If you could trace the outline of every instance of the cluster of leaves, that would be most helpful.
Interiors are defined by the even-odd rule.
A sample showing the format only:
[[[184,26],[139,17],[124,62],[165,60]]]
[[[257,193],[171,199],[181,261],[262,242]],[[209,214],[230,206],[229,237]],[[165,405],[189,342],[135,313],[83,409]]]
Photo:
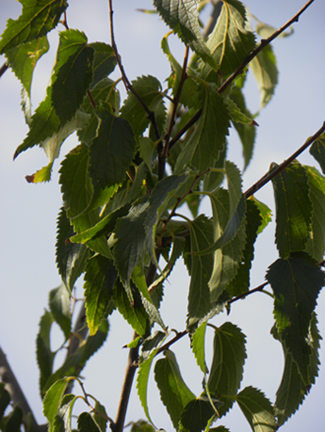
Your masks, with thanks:
[[[256,134],[254,117],[247,109],[243,92],[247,69],[238,77],[231,78],[257,46],[256,35],[248,28],[245,8],[239,0],[224,0],[218,19],[207,40],[202,37],[196,0],[153,0],[156,12],[195,54],[181,66],[170,51],[167,35],[161,43],[172,70],[166,90],[154,76],[142,76],[129,83],[123,69],[114,43],[110,46],[102,42],[89,43],[83,31],[69,29],[65,18],[65,30],[60,32],[56,61],[45,98],[32,115],[30,111],[30,92],[33,72],[38,60],[48,49],[47,33],[57,26],[68,5],[67,0],[19,0],[23,7],[21,16],[16,21],[10,20],[0,40],[0,50],[23,85],[23,110],[30,130],[14,157],[37,144],[43,148],[49,160],[48,165],[26,178],[30,182],[48,181],[64,140],[76,130],[79,143],[63,160],[60,170],[63,205],[58,218],[56,258],[63,285],[50,293],[49,310],[42,315],[37,342],[37,353],[40,370],[40,390],[50,431],[71,430],[72,410],[77,397],[71,393],[70,381],[78,377],[87,360],[104,343],[108,330],[108,316],[116,309],[134,329],[135,337],[128,347],[139,349],[137,384],[138,394],[147,417],[151,423],[147,398],[147,385],[152,364],[160,395],[176,430],[194,432],[214,430],[228,431],[223,425],[212,429],[213,422],[225,415],[236,401],[253,430],[271,431],[282,425],[298,408],[317,376],[319,338],[315,309],[317,297],[324,283],[324,274],[320,267],[325,247],[325,178],[319,171],[295,161],[273,178],[276,209],[276,243],[280,258],[268,268],[266,278],[272,289],[275,323],[271,334],[282,344],[285,358],[284,373],[273,405],[258,388],[240,388],[246,355],[245,336],[239,328],[228,321],[216,328],[210,321],[233,301],[250,293],[250,266],[254,256],[254,242],[270,220],[270,211],[267,206],[242,191],[242,174],[235,164],[227,159],[227,138],[231,125],[235,128],[242,143],[245,168],[251,161]],[[196,396],[183,380],[175,355],[170,347],[180,336],[173,339],[160,314],[165,280],[179,257],[183,257],[190,277],[185,335],[189,335],[192,350],[203,376],[203,392]],[[63,332],[65,343],[71,348],[73,337],[70,299],[76,280],[84,274],[84,294],[88,334],[71,350],[60,368],[53,371],[55,354],[50,345],[51,326],[56,322]],[[267,45],[250,61],[249,68],[255,76],[261,92],[261,108],[269,102],[277,82],[276,60],[271,46]],[[99,401],[91,414],[84,412],[78,418],[77,430],[105,431],[109,419]],[[117,83],[109,78],[118,63],[128,91],[126,99],[121,106]],[[325,172],[325,138],[323,134],[313,144],[311,152]],[[205,356],[205,338],[207,326],[214,328],[212,364],[207,368]],[[213,218],[198,213],[203,197],[210,199]],[[146,422],[134,424],[134,430],[153,430]],[[257,31],[263,35],[270,27],[259,24]],[[190,212],[178,213],[184,203]],[[161,269],[159,264],[161,256],[167,264]]]

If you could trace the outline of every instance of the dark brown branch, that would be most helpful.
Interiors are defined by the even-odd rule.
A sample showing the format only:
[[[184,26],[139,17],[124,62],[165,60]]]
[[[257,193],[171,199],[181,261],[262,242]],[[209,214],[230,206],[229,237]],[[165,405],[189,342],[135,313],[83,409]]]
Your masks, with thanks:
[[[2,76],[6,71],[9,67],[7,63],[5,63],[1,66],[0,71],[0,79]]]
[[[271,180],[279,173],[283,170],[305,150],[323,133],[325,132],[325,121],[322,126],[314,135],[307,139],[307,141],[295,152],[287,159],[279,165],[276,169],[272,169],[267,173],[258,181],[245,192],[245,197],[248,198],[258,191],[260,189],[267,183]]]
[[[218,90],[218,93],[221,94],[236,78],[238,76],[242,73],[245,67],[249,64],[252,59],[256,57],[259,52],[263,50],[263,48],[269,44],[282,33],[291,25],[295,22],[298,22],[300,16],[310,5],[315,0],[311,0],[306,3],[304,7],[299,10],[287,23],[273,33],[270,37],[266,39],[262,39],[259,46],[254,50],[249,55],[245,60],[225,81]]]
[[[112,47],[114,51],[117,62],[122,76],[122,80],[124,84],[127,91],[131,91],[143,108],[147,114],[147,117],[150,121],[153,127],[157,140],[161,139],[156,119],[155,113],[148,108],[141,98],[137,93],[133,87],[126,74],[119,55],[117,47],[115,40],[114,31],[113,18],[114,10],[113,12],[112,0],[109,0],[110,27],[111,39]],[[162,147],[161,150],[162,152]]]
[[[47,428],[44,429],[44,426],[39,426],[37,422],[26,398],[12,370],[4,352],[0,346],[0,377],[2,381],[5,385],[6,390],[9,392],[11,399],[14,404],[19,404],[22,410],[24,416],[30,415],[32,422],[34,432],[40,432],[46,430]]]

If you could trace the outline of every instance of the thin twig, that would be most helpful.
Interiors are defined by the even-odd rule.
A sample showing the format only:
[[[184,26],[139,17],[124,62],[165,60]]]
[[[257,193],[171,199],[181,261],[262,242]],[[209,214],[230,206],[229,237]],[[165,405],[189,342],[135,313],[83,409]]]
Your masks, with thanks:
[[[262,39],[259,46],[254,50],[249,55],[245,60],[225,81],[218,90],[218,93],[221,94],[236,78],[238,76],[242,73],[245,67],[249,64],[252,59],[256,57],[259,52],[261,51],[276,38],[295,22],[298,22],[300,16],[310,5],[315,0],[311,0],[306,3],[304,7],[299,10],[289,21],[280,28],[273,33],[270,37],[266,39]]]
[[[2,76],[6,71],[9,67],[7,63],[5,63],[1,66],[0,71],[0,79]]]
[[[279,165],[276,169],[272,169],[267,173],[259,180],[244,193],[246,199],[255,193],[271,180],[279,173],[282,171],[305,150],[323,133],[325,132],[325,121],[322,126],[314,135],[307,139],[307,141],[296,151],[287,159]]]
[[[114,34],[113,13],[114,15],[112,0],[109,0],[110,27],[111,39],[112,47],[114,51],[117,62],[122,76],[122,80],[124,84],[127,91],[131,91],[146,112],[147,113],[147,117],[150,121],[153,127],[157,140],[161,139],[158,126],[156,119],[155,113],[149,109],[135,90],[128,78],[126,74],[123,66],[118,52]]]

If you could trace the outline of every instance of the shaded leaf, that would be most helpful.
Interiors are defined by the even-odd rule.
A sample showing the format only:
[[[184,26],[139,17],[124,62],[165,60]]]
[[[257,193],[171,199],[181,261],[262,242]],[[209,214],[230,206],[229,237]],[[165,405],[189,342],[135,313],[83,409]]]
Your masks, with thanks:
[[[276,59],[271,45],[266,45],[261,52],[258,53],[252,60],[249,65],[255,77],[260,93],[260,109],[267,105],[270,100],[274,94],[275,88],[278,82],[278,72],[276,63]]]
[[[106,410],[105,408],[101,403],[96,400],[95,405],[95,410],[97,410],[93,412],[93,418],[100,430],[100,432],[106,432],[107,428],[107,424],[108,422],[107,418],[103,417],[104,416],[108,417],[107,416]],[[97,413],[103,414],[102,415],[102,416],[98,414]]]
[[[169,350],[165,352],[165,358],[158,360],[155,366],[155,379],[159,389],[162,402],[165,405],[174,426],[177,429],[181,414],[186,405],[192,400],[195,399],[195,395],[192,393],[183,380],[175,355],[172,351]]]
[[[190,46],[194,51],[214,68],[218,67],[213,60],[204,40],[200,29],[199,20],[198,2],[195,0],[189,0],[185,1],[181,0],[154,0],[154,4],[162,18],[166,23],[181,39],[185,44]]]
[[[320,291],[324,284],[324,274],[315,261],[310,258],[306,253],[295,253],[285,260],[279,259],[270,266],[266,276],[268,281],[271,285],[275,295],[274,306],[274,314],[278,331],[282,341],[295,362],[306,387],[310,385],[309,364],[311,349],[307,341],[309,325],[316,305],[316,300]]]
[[[208,284],[210,279],[213,267],[213,255],[211,254],[203,256],[194,254],[199,251],[207,249],[211,243],[213,238],[213,221],[201,215],[189,223],[190,229],[190,235],[191,253],[194,255],[189,255],[188,259],[191,260],[191,278],[188,299],[188,311],[187,326],[189,327],[196,323],[208,313],[212,306],[210,299],[210,292]]]
[[[306,386],[299,372],[297,365],[284,344],[282,344],[284,353],[285,361],[284,370],[281,382],[276,394],[275,409],[275,413],[278,419],[279,426],[285,423],[292,414],[295,413],[299,406],[309,392],[311,386]],[[311,384],[315,384],[315,379],[318,375],[319,357],[318,352],[320,345],[320,339],[322,339],[318,331],[316,315],[314,313],[309,326],[308,343],[311,348],[310,362],[309,369],[309,373]],[[275,339],[281,340],[275,325],[272,330],[272,333]]]
[[[85,282],[84,286],[85,292],[85,302],[88,328],[91,336],[96,333],[103,319],[107,317],[109,310],[114,308],[113,304],[113,287],[117,276],[117,272],[112,263],[112,261],[100,255],[96,255],[88,261],[85,272]]]
[[[0,422],[2,418],[5,411],[7,407],[10,403],[11,398],[8,392],[5,388],[5,384],[2,382],[0,382]]]
[[[212,407],[210,402],[207,396],[203,394],[196,399],[190,401],[185,408],[182,413],[181,418],[181,424],[184,428],[190,432],[199,432],[205,429],[208,422],[216,416],[216,411],[221,403],[216,399],[212,397],[212,401],[214,404],[214,408]]]
[[[12,411],[3,419],[2,420],[2,425],[1,430],[4,432],[21,432],[21,427],[23,424],[23,414],[22,410],[19,405],[15,405]]]
[[[150,76],[143,76],[138,78],[131,83],[134,90],[149,110],[155,113],[157,124],[161,132],[162,132],[166,114],[163,99],[163,95],[161,85],[157,78]],[[121,116],[128,121],[132,128],[136,137],[140,137],[147,128],[150,122],[147,113],[133,93],[129,92],[126,100],[121,110]]]
[[[56,1],[50,0],[25,0],[21,2],[23,6],[22,13],[17,20],[8,19],[8,20],[6,29],[1,37],[0,44],[0,52],[1,54],[16,46],[33,40],[45,35],[56,26],[63,12],[64,12],[68,5],[66,0],[60,0]]]
[[[225,148],[226,138],[230,124],[228,111],[223,99],[216,91],[216,88],[212,85],[206,85],[204,88],[204,95],[202,95],[203,103],[202,112],[194,130],[178,157],[175,167],[174,172],[179,173],[183,172],[184,166],[189,165],[202,172],[209,168],[214,167],[216,159],[217,161]]]
[[[251,427],[254,432],[271,432],[277,430],[273,407],[270,402],[261,391],[253,387],[247,387],[237,395],[236,400],[247,420]]]
[[[100,428],[99,428],[90,413],[84,412],[79,415],[78,420],[78,432],[101,432]]]
[[[50,340],[50,336],[52,325],[54,321],[52,314],[46,310],[45,311],[40,320],[39,329],[36,340],[36,353],[37,363],[39,368],[40,374],[39,381],[41,398],[44,396],[44,388],[47,381],[51,375],[53,371],[53,365],[55,354],[51,350]]]
[[[322,134],[322,135],[315,140],[310,148],[310,153],[317,161],[320,164],[323,174],[325,174],[325,133]]]
[[[64,334],[66,340],[70,337],[71,329],[71,321],[70,296],[69,292],[63,284],[56,288],[51,290],[49,294],[49,305],[50,309],[55,321],[60,327]]]
[[[226,414],[233,404],[242,379],[244,361],[245,363],[246,353],[245,346],[246,338],[239,328],[230,322],[227,322],[215,330],[213,350],[213,357],[207,384],[211,394],[217,396],[219,400],[224,403],[218,409],[220,415]]]
[[[144,420],[140,420],[135,423],[132,424],[130,432],[155,432],[155,428]]]
[[[69,220],[66,216],[66,212],[64,208],[61,208],[57,221],[56,261],[60,276],[67,290],[71,293],[75,283],[84,270],[86,262],[89,256],[89,250],[85,245],[75,244],[67,240],[74,234],[73,228],[70,224]]]
[[[296,162],[285,169],[272,179],[274,189],[276,208],[276,242],[279,253],[282,258],[288,257],[291,252],[305,250],[311,226],[311,219],[312,207],[309,195],[308,179],[305,168]]]
[[[117,63],[115,55],[113,48],[109,45],[102,42],[96,42],[88,45],[94,50],[94,56],[92,68],[93,70],[93,77],[91,85],[92,89],[98,83],[105,78],[111,74],[114,70]]]

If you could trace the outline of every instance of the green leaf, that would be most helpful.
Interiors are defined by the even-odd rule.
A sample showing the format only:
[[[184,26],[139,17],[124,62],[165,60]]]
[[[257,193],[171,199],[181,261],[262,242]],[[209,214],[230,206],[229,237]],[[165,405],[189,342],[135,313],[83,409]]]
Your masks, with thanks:
[[[139,398],[147,418],[151,423],[153,423],[150,416],[149,411],[147,398],[148,390],[148,383],[151,366],[154,359],[159,349],[163,344],[168,334],[164,333],[163,337],[161,332],[159,332],[154,340],[155,342],[150,344],[150,354],[144,360],[140,359],[139,369],[137,377],[137,383],[136,385]],[[155,348],[151,350],[152,346],[155,346]],[[158,344],[154,343],[158,342]]]
[[[226,138],[230,124],[228,111],[223,99],[217,92],[214,85],[204,85],[204,95],[202,95],[203,103],[202,112],[195,129],[180,153],[177,160],[174,171],[176,173],[182,173],[187,164],[202,172],[214,166],[216,160],[218,160],[226,145]]]
[[[288,257],[291,252],[305,250],[311,227],[311,221],[312,207],[309,195],[308,179],[305,168],[296,161],[272,179],[274,189],[276,208],[276,242],[279,253],[282,258]]]
[[[272,213],[269,207],[265,204],[256,199],[253,195],[251,198],[250,196],[250,200],[253,201],[259,210],[260,213],[261,223],[258,229],[257,234],[260,234],[269,223],[272,219]]]
[[[65,394],[62,399],[59,410],[54,420],[52,432],[71,432],[71,427],[72,413],[73,407],[77,399],[77,397],[72,394]]]
[[[165,358],[158,360],[155,366],[155,379],[159,389],[162,402],[166,407],[175,429],[177,429],[181,414],[186,405],[192,400],[195,399],[195,395],[192,393],[183,380],[175,355],[172,351],[165,351]]]
[[[16,405],[6,418],[5,417],[2,421],[2,426],[1,430],[4,432],[21,432],[21,427],[23,424],[23,414],[22,410],[19,405]]]
[[[117,277],[117,273],[112,263],[112,261],[100,255],[96,255],[88,261],[85,272],[85,282],[84,286],[85,292],[85,300],[88,329],[91,336],[96,333],[102,321],[107,315],[109,306],[112,307],[113,295],[113,286]]]
[[[53,370],[53,365],[55,354],[51,350],[50,340],[50,336],[52,325],[54,321],[52,314],[46,310],[45,311],[41,318],[39,326],[39,331],[36,340],[36,355],[38,367],[39,367],[40,375],[39,381],[41,397],[45,396],[44,395],[44,391],[45,385],[47,381],[51,375]]]
[[[213,30],[208,39],[207,44],[212,54],[214,60],[219,66],[219,71],[224,79],[233,72],[245,59],[248,55],[255,47],[255,38],[254,34],[246,29],[246,15],[245,8],[241,2],[237,0],[224,0],[222,8],[217,22]],[[204,78],[210,80],[216,79],[216,73],[209,77],[211,70],[210,65],[204,65],[202,73]]]
[[[276,86],[278,82],[278,72],[276,64],[276,59],[271,45],[266,45],[261,52],[257,53],[259,54],[253,58],[249,65],[255,77],[260,93],[260,109],[267,105],[271,99],[274,93]]]
[[[121,185],[126,176],[126,172],[129,168],[131,164],[136,151],[136,144],[132,129],[128,122],[123,118],[114,116],[109,110],[103,109],[97,109],[97,113],[100,119],[100,123],[96,138],[94,139],[90,148],[90,175],[96,192],[101,189],[113,187],[112,192],[116,192],[115,185]]]
[[[2,382],[0,382],[0,422],[7,407],[10,403],[11,398],[8,392],[5,388],[5,384]]]
[[[64,334],[66,340],[70,337],[71,331],[71,311],[70,296],[69,292],[63,284],[56,288],[51,290],[49,294],[49,305],[50,309],[55,321],[60,327]]]
[[[175,195],[177,194],[177,190],[185,181],[189,179],[189,176],[183,175],[178,176],[176,175],[171,175],[164,178],[158,182],[149,199],[149,204],[146,217],[144,222],[145,228],[145,237],[146,247],[150,255],[151,261],[156,262],[155,243],[156,229],[161,217],[162,213],[170,206],[170,202],[175,200]]]
[[[132,327],[139,335],[144,336],[148,333],[149,325],[148,315],[142,303],[140,294],[138,290],[136,289],[132,283],[130,288],[132,297],[131,301],[122,284],[117,277],[114,287],[114,300],[117,307],[119,311],[124,318]]]
[[[133,423],[131,428],[130,432],[155,432],[155,428],[144,420],[140,420],[135,423]]]
[[[199,12],[197,8],[197,0],[191,0],[183,1],[181,0],[154,0],[154,4],[162,18],[166,23],[181,39],[185,44],[190,46],[192,50],[204,60],[210,64],[213,68],[217,69],[217,65],[214,61],[205,43],[200,29],[199,20]]]
[[[310,153],[317,161],[320,164],[323,174],[325,174],[325,133],[322,134],[322,135],[315,140],[310,148]]]
[[[60,33],[60,39],[54,76],[52,78],[52,93],[51,95],[53,107],[61,122],[65,123],[72,118],[82,103],[87,90],[90,86],[93,77],[92,66],[94,51],[87,43],[87,38],[85,34],[77,30],[70,29]]]
[[[163,98],[162,88],[160,83],[154,76],[141,76],[131,83],[134,90],[149,110],[155,113],[155,117],[160,131],[162,132],[165,120],[166,114]],[[132,128],[136,137],[140,137],[147,128],[150,122],[148,115],[146,111],[132,92],[129,92],[126,100],[121,109],[121,116],[128,121]]]
[[[320,290],[324,285],[324,274],[315,261],[310,258],[306,253],[296,253],[285,259],[279,259],[271,265],[266,276],[268,281],[271,285],[275,295],[274,306],[274,314],[278,331],[282,341],[295,362],[306,387],[310,385],[309,366],[309,361],[311,350],[307,340],[310,321],[316,305],[316,300]]]
[[[214,404],[214,407],[212,407],[211,403],[207,396],[204,394],[196,399],[190,401],[185,408],[182,413],[181,418],[181,424],[184,428],[190,432],[199,432],[205,429],[209,421],[216,417],[216,411],[220,404],[218,400],[214,398],[210,398]]]
[[[275,413],[278,419],[279,426],[283,425],[292,414],[294,414],[310,390],[310,386],[306,386],[300,374],[297,366],[284,344],[282,344],[285,358],[285,365],[281,383],[277,391],[277,395],[275,405]],[[309,328],[308,341],[311,348],[310,363],[309,368],[311,384],[315,384],[315,379],[318,375],[319,358],[318,353],[321,337],[318,331],[316,315],[313,313]],[[281,340],[275,325],[272,330],[272,333],[275,339]]]
[[[113,48],[109,45],[102,42],[96,42],[88,45],[94,50],[93,71],[93,78],[91,88],[95,87],[97,83],[98,83],[105,78],[111,74],[114,70],[117,63],[115,55]]]
[[[8,60],[9,65],[17,77],[21,82],[28,95],[30,100],[31,94],[31,86],[33,74],[36,65],[38,61],[49,49],[49,45],[47,37],[43,36],[32,41],[22,44],[7,51],[6,56]]]
[[[257,236],[258,229],[261,224],[262,218],[261,220],[260,212],[258,208],[253,200],[247,200],[246,203],[247,208],[246,215],[246,242],[245,247],[243,253],[243,260],[239,263],[237,272],[235,277],[230,283],[227,287],[227,292],[232,296],[237,296],[243,294],[249,290],[250,282],[250,271],[251,267],[254,257],[254,244],[256,240]]]
[[[86,262],[89,256],[89,250],[85,245],[75,244],[67,240],[74,234],[73,228],[70,224],[69,220],[66,216],[66,212],[64,208],[61,208],[57,221],[57,230],[56,253],[56,261],[60,276],[67,290],[71,293],[75,283],[84,270]]]
[[[4,53],[14,47],[41,37],[45,35],[56,26],[63,12],[64,12],[68,5],[66,0],[26,0],[20,1],[23,6],[22,15],[15,21],[11,19],[8,20],[6,29],[2,35],[0,42],[0,54]]]
[[[78,420],[78,432],[101,432],[100,428],[99,428],[91,415],[92,414],[86,413],[88,412],[84,412],[79,415]]]
[[[188,299],[188,311],[187,326],[189,327],[196,323],[208,313],[212,306],[210,299],[210,292],[208,284],[210,279],[213,267],[213,255],[211,254],[203,256],[194,254],[197,252],[208,248],[212,241],[213,237],[213,221],[201,215],[189,223],[190,229],[190,235],[191,253],[193,254],[188,257],[191,261],[191,278]]]
[[[195,331],[195,332],[192,337],[192,350],[195,356],[198,365],[203,373],[205,374],[208,372],[207,369],[205,357],[205,335],[206,331],[207,321],[204,321]]]
[[[237,395],[236,400],[247,420],[251,427],[254,432],[271,432],[277,430],[273,407],[270,402],[261,391],[253,387],[247,387]]]
[[[311,228],[312,232],[307,242],[306,251],[318,262],[322,262],[325,248],[325,227],[323,223],[325,216],[325,179],[314,167],[305,167],[308,178],[309,192],[309,197],[312,204],[313,212],[312,210]]]
[[[129,282],[134,269],[142,258],[144,253],[145,235],[145,228],[144,224],[149,204],[147,200],[132,207],[128,215],[119,219],[115,227],[115,234],[116,242],[113,250],[114,258],[114,262],[123,283],[127,287],[129,286]]]
[[[53,426],[55,418],[59,410],[64,393],[68,385],[69,379],[64,378],[59,380],[52,385],[46,393],[43,400],[43,412],[45,416],[49,422],[49,432],[53,432]]]
[[[216,396],[223,402],[222,406],[218,408],[220,415],[224,415],[232,406],[241,382],[243,373],[243,366],[245,361],[246,355],[245,345],[246,339],[244,335],[239,328],[230,322],[227,322],[215,330],[213,357],[209,377],[207,384],[211,394]]]
[[[103,417],[104,416],[105,416],[107,417],[107,415],[105,407],[96,400],[95,405],[95,410],[97,410],[93,412],[93,418],[100,430],[100,432],[106,432],[107,428],[107,424],[108,422],[107,418]],[[102,414],[103,416],[99,415],[100,414],[96,414],[98,413]]]

